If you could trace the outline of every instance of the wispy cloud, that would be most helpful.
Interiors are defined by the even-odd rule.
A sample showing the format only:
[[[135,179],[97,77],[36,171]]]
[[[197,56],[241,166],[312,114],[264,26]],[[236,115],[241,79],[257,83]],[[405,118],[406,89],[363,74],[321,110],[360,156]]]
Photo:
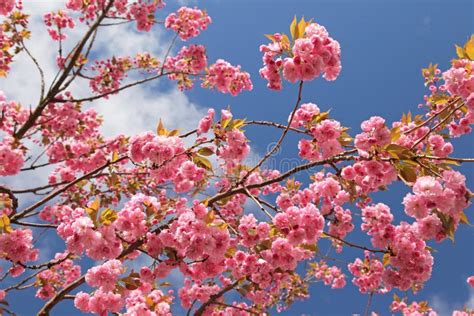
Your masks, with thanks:
[[[464,302],[460,300],[458,301],[447,300],[447,299],[443,297],[438,295],[434,295],[430,300],[430,304],[434,310],[438,313],[439,316],[445,316],[452,315],[453,310],[462,310],[465,306],[469,309],[474,309],[474,289],[469,288],[469,294],[468,298]]]
[[[199,105],[191,102],[185,94],[175,89],[164,90],[157,88],[157,84],[151,83],[134,87],[108,99],[85,104],[86,107],[94,107],[104,118],[102,132],[107,136],[121,134],[130,135],[149,130],[154,130],[158,119],[162,118],[168,127],[186,130],[194,127],[205,112]],[[150,33],[137,32],[134,25],[126,25],[102,28],[98,35],[93,56],[98,59],[116,56],[133,55],[140,52],[148,52],[162,59],[169,44],[169,38],[158,24]],[[43,21],[43,14],[51,10],[56,10],[64,6],[65,1],[53,0],[43,0],[39,1],[24,1],[24,11],[31,15],[30,23],[31,37],[27,42],[27,46],[40,63],[46,75],[46,83],[51,82],[57,71],[55,61],[57,53],[57,43],[50,39]],[[5,79],[0,79],[0,84],[8,99],[18,101],[24,106],[34,108],[39,98],[40,84],[39,75],[30,59],[23,53],[16,57],[9,77]],[[33,172],[31,177],[17,177],[6,181],[20,187],[44,184],[49,170]],[[87,80],[83,80],[78,82],[71,87],[73,94],[82,97],[91,95]],[[85,26],[79,23],[77,27],[68,33],[70,46],[76,42],[84,32]]]

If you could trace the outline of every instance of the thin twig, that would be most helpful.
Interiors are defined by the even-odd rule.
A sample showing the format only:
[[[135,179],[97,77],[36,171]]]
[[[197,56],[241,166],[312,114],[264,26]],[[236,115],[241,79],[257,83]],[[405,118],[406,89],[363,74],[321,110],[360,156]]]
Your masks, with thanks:
[[[451,118],[452,115],[462,107],[464,106],[464,103],[462,101],[461,104],[454,108],[444,119],[439,122],[434,126],[419,139],[411,146],[411,149],[415,148],[415,147],[428,137],[431,133],[444,123]]]
[[[389,253],[391,252],[387,250],[375,249],[368,248],[364,246],[361,246],[357,244],[350,242],[347,241],[334,235],[324,232],[323,231],[323,236],[326,236],[339,241],[351,247],[356,248],[374,253]]]
[[[301,171],[306,170],[319,165],[323,165],[328,164],[332,162],[336,162],[355,159],[349,155],[357,152],[357,149],[352,149],[328,158],[307,163],[296,167],[284,173],[277,177],[267,180],[263,182],[246,185],[248,189],[259,188],[275,183],[282,181],[292,175]],[[245,193],[245,189],[242,187],[238,187],[215,195],[208,200],[208,205],[211,206],[218,201],[234,195],[240,193]]]
[[[129,158],[127,156],[123,156],[114,161],[109,161],[103,165],[97,168],[70,182],[65,186],[54,191],[50,194],[39,201],[28,207],[24,210],[22,212],[18,213],[11,217],[11,220],[14,221],[20,218],[34,210],[38,207],[46,203],[55,197],[81,181],[86,179],[90,176],[106,168],[111,165],[115,164]]]
[[[240,184],[244,183],[251,174],[256,170],[271,156],[279,149],[285,137],[289,130],[295,114],[297,109],[298,109],[302,97],[303,81],[300,81],[297,98],[295,105],[290,117],[289,121],[286,127],[283,131],[279,139],[276,144],[271,150],[267,152],[263,158],[251,169],[247,172],[245,176],[239,181],[239,185]]]

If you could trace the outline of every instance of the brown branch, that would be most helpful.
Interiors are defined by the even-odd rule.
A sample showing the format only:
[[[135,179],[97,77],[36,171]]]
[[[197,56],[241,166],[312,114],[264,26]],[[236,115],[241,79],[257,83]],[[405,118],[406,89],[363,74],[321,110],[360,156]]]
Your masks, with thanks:
[[[249,121],[245,122],[245,125],[255,125],[270,126],[275,127],[281,129],[286,129],[287,127],[287,125],[285,125],[269,121],[253,120],[251,121]],[[300,129],[290,127],[289,130],[293,131],[297,133],[308,135],[312,135],[311,134],[309,131],[305,131]]]
[[[298,172],[309,169],[315,166],[329,164],[332,162],[336,162],[355,159],[351,156],[348,156],[358,151],[355,149],[351,149],[340,154],[329,158],[315,161],[304,164],[296,167],[279,176],[260,183],[250,184],[247,187],[247,189],[259,188],[275,183],[282,181],[292,175]],[[215,203],[220,200],[234,195],[240,193],[245,193],[245,189],[243,187],[240,187],[217,194],[208,200],[208,205],[211,206]]]
[[[85,273],[83,275],[71,283],[60,291],[44,305],[38,313],[37,316],[49,316],[50,311],[63,299],[65,298],[68,293],[80,286],[85,282]],[[120,260],[124,258],[138,248],[144,243],[146,239],[139,239],[133,243],[127,248],[122,251],[122,252],[116,259]],[[169,226],[173,220],[173,219],[166,224],[156,228],[151,233],[155,233]]]
[[[207,307],[215,303],[216,299],[217,300],[224,295],[224,294],[233,289],[238,285],[238,280],[233,283],[228,285],[222,289],[222,290],[215,294],[210,296],[210,299],[204,303],[198,308],[194,314],[196,316],[201,316],[204,312]]]
[[[19,130],[15,132],[13,136],[17,139],[21,139],[31,127],[35,124],[36,120],[40,117],[43,111],[46,107],[54,98],[60,89],[62,85],[75,65],[75,64],[81,53],[84,47],[100,23],[105,17],[107,12],[111,7],[114,1],[111,0],[104,9],[102,13],[96,21],[89,29],[85,35],[79,43],[72,56],[69,63],[62,73],[58,80],[52,87],[44,99],[42,99],[34,111],[30,115],[25,123],[21,126]]]
[[[272,215],[268,212],[256,198],[247,188],[247,187],[244,186],[244,189],[247,196],[249,197],[256,203],[263,213],[264,213],[268,216],[270,220],[272,220],[274,219]]]
[[[15,224],[28,227],[46,228],[57,228],[58,226],[59,225],[49,224],[38,223],[24,222],[16,221]]]
[[[18,200],[15,195],[13,191],[6,187],[0,185],[0,193],[2,193],[7,194],[12,202],[12,209],[13,213],[16,213],[18,206]]]
[[[435,130],[440,126],[450,119],[452,115],[462,107],[464,106],[464,103],[462,101],[461,104],[454,108],[444,119],[439,122],[434,126],[419,139],[411,146],[411,149],[413,149],[425,139]]]
[[[40,65],[36,58],[35,58],[26,46],[24,42],[23,38],[19,37],[21,38],[21,44],[23,48],[27,54],[33,62],[38,71],[40,75],[40,82],[41,80],[40,87],[40,101],[44,98],[45,86],[45,78],[43,70]]]
[[[375,249],[368,248],[364,246],[361,246],[357,244],[350,242],[347,241],[334,235],[324,232],[323,231],[323,236],[326,236],[339,241],[351,247],[356,248],[374,253],[389,253],[391,252],[387,250]]]
[[[52,184],[50,184],[33,188],[23,189],[16,190],[12,190],[13,193],[17,194],[32,193],[36,193],[36,192],[52,188],[54,188],[61,185],[66,184],[69,182],[67,181],[63,181],[58,183]]]
[[[452,161],[461,163],[466,162],[474,162],[474,158],[465,158],[447,157],[442,157],[427,155],[419,155],[415,157],[418,158],[424,158],[432,160],[433,160]]]
[[[303,81],[300,81],[299,86],[297,98],[295,105],[290,117],[289,121],[287,125],[276,144],[271,150],[267,152],[263,158],[250,170],[246,173],[246,175],[239,181],[239,185],[240,184],[244,183],[251,174],[256,170],[271,156],[279,149],[285,137],[289,130],[295,114],[297,109],[298,109],[302,97]]]
[[[128,158],[128,156],[123,156],[114,161],[109,161],[103,165],[97,168],[70,182],[66,185],[54,191],[50,194],[39,201],[28,207],[24,210],[22,212],[18,213],[11,217],[12,222],[26,215],[30,212],[34,210],[38,207],[46,203],[52,199],[65,191],[76,184],[94,174],[106,168],[111,165],[115,164]]]
[[[458,97],[450,102],[441,110],[433,115],[429,118],[424,121],[418,125],[404,132],[404,134],[408,134],[424,126],[429,123],[446,110],[449,109],[450,106],[454,104],[462,98]]]
[[[42,264],[34,265],[26,265],[20,262],[18,264],[27,269],[29,269],[36,270],[44,268],[49,269],[54,266],[63,262],[69,259],[70,254],[69,254],[64,257],[57,260],[46,262]]]
[[[254,315],[258,316],[263,314],[264,315],[268,315],[265,311],[265,313],[260,312],[262,311],[255,311],[251,309],[241,307],[224,303],[218,302],[214,303],[216,305],[232,308],[239,310],[244,311],[252,315]]]
[[[121,91],[135,86],[141,84],[161,78],[161,77],[176,73],[177,74],[184,74],[181,72],[169,72],[161,74],[139,80],[136,81],[125,85],[116,89],[98,95],[77,99],[58,99],[56,98],[52,100],[52,101],[60,103],[71,102],[77,103],[84,102],[88,102],[96,100],[110,95],[115,94]],[[186,74],[191,75],[199,75],[197,74],[190,74],[186,73]]]

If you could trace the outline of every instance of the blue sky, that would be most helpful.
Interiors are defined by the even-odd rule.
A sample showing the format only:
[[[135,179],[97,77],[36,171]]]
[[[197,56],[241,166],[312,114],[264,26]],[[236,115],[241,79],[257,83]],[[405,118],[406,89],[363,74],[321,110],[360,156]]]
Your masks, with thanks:
[[[288,27],[294,15],[312,18],[327,28],[332,37],[340,42],[342,49],[342,73],[335,82],[327,82],[321,79],[305,84],[302,101],[316,103],[323,110],[332,109],[331,116],[350,128],[353,135],[359,131],[360,122],[374,115],[379,115],[391,122],[399,119],[403,112],[412,111],[417,112],[417,104],[421,102],[425,91],[420,69],[431,62],[440,64],[441,69],[449,68],[449,60],[455,56],[454,44],[463,44],[474,30],[474,1],[382,1],[258,0],[205,0],[195,4],[208,11],[213,21],[208,30],[188,43],[201,43],[207,46],[209,60],[223,58],[234,64],[239,64],[251,74],[255,90],[233,97],[198,88],[186,94],[186,102],[194,106],[183,108],[200,112],[204,107],[225,108],[230,105],[236,117],[269,120],[284,123],[295,102],[297,86],[285,82],[282,92],[269,91],[258,73],[261,63],[261,54],[257,48],[267,41],[262,35],[280,31],[288,33]],[[464,226],[459,229],[455,243],[447,241],[437,247],[433,276],[417,299],[428,299],[441,309],[441,315],[445,315],[447,309],[460,308],[470,299],[474,305],[474,292],[469,292],[465,279],[474,273],[474,229]],[[296,303],[283,315],[341,315],[362,314],[368,298],[359,294],[355,287],[349,284],[344,290],[332,290],[320,285],[312,286],[310,299]],[[263,153],[269,144],[279,138],[279,133],[265,127],[248,128],[247,134],[256,153]],[[390,205],[394,214],[404,218],[401,200],[407,189],[397,183],[391,191],[376,195],[376,200]],[[20,315],[32,315],[39,307],[40,301],[30,301],[31,293],[17,295],[12,303],[19,308]],[[474,157],[474,137],[470,136],[455,141],[457,156]],[[298,138],[292,134],[285,142],[284,150],[277,156],[278,160],[296,156]],[[389,314],[387,307],[391,300],[391,295],[374,297],[372,307],[382,315]],[[152,84],[144,101],[159,97],[162,88],[167,89],[169,84]],[[474,174],[472,166],[463,166],[470,188],[474,190]],[[349,260],[362,253],[346,248],[343,258]],[[68,304],[61,304],[56,315],[71,315]],[[173,124],[187,129],[190,125],[183,115]],[[472,205],[466,213],[474,223],[474,209]],[[165,12],[178,8],[170,0]],[[368,241],[356,233],[348,239]],[[147,113],[155,121],[159,118],[154,114]],[[183,97],[172,95],[181,103]],[[164,112],[172,110],[173,106],[164,108]],[[116,123],[122,127],[123,123],[118,118]],[[135,96],[144,91],[135,90]],[[111,110],[120,112],[122,108]]]
[[[262,35],[282,31],[288,33],[288,27],[294,15],[312,18],[327,28],[331,36],[340,42],[342,50],[342,73],[336,81],[330,82],[320,79],[306,84],[303,91],[303,102],[314,102],[323,110],[331,108],[331,116],[350,128],[353,134],[359,131],[360,122],[373,115],[383,116],[389,122],[399,119],[402,113],[410,111],[418,113],[417,106],[426,92],[420,70],[431,62],[439,64],[441,69],[447,69],[451,59],[455,57],[454,44],[463,44],[474,31],[474,2],[470,1],[302,1],[203,1],[199,6],[206,9],[213,19],[213,23],[206,32],[194,41],[206,44],[210,60],[221,57],[235,64],[239,64],[253,76],[254,92],[242,94],[235,98],[203,90],[195,90],[188,94],[201,105],[222,108],[230,104],[235,115],[252,119],[263,119],[284,123],[293,106],[298,86],[285,82],[283,91],[277,92],[266,89],[266,82],[259,77],[258,70],[261,66],[261,54],[257,48],[267,40]],[[462,308],[472,295],[465,281],[467,276],[474,274],[474,229],[464,226],[459,229],[455,243],[445,242],[436,246],[439,251],[434,254],[435,264],[432,278],[427,283],[425,289],[416,299],[427,299],[437,307],[441,315],[446,314],[448,309]],[[350,315],[354,313],[363,314],[367,301],[367,296],[360,295],[355,287],[350,284],[343,290],[332,290],[318,284],[312,287],[310,300],[295,303],[286,315],[308,314],[313,315]],[[406,220],[400,200],[408,190],[402,185],[394,185],[392,190],[377,195],[376,200],[390,205],[393,213]],[[280,135],[264,127],[254,127],[247,131],[256,152],[264,152],[269,142],[275,141]],[[457,156],[474,156],[474,140],[473,135],[454,141]],[[387,307],[391,300],[391,295],[375,296],[372,305],[382,316],[390,313]],[[298,137],[289,137],[279,158],[295,157]],[[474,174],[472,166],[463,166],[462,170],[467,175],[470,188],[474,188]],[[345,249],[347,259],[361,252]],[[467,212],[474,222],[474,213],[472,205]]]

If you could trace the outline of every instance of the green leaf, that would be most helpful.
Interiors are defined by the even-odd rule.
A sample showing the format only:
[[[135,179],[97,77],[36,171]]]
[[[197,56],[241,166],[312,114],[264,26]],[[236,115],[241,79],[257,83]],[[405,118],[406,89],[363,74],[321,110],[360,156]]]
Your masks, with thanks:
[[[457,56],[461,59],[465,58],[464,52],[463,48],[457,45],[455,45]]]
[[[393,294],[393,301],[400,302],[401,301],[400,297],[396,294]]]
[[[290,41],[287,35],[286,34],[282,34],[282,38],[281,43],[283,49],[289,49],[290,47]]]
[[[474,33],[470,38],[468,42],[464,45],[464,52],[467,57],[471,60],[474,60]]]
[[[386,151],[394,158],[402,160],[402,159],[407,160],[411,159],[415,154],[409,149],[403,146],[395,144],[390,144],[385,147]]]
[[[158,124],[157,127],[156,132],[157,130],[157,135],[162,135],[166,136],[167,135],[167,131],[163,124],[162,120],[160,119]]]
[[[196,156],[193,158],[193,162],[198,166],[207,170],[211,171],[213,170],[211,162],[208,159],[201,156]]]
[[[329,111],[322,112],[317,115],[313,117],[312,122],[313,123],[320,123],[320,122],[329,118],[329,114],[331,110],[327,110]]]
[[[168,133],[168,136],[177,136],[179,134],[180,130],[179,129],[175,129],[171,131]]]
[[[305,244],[301,245],[301,248],[308,250],[312,252],[317,253],[318,251],[318,247],[316,243],[312,244]]]
[[[207,147],[203,147],[198,150],[198,154],[199,154],[203,156],[210,156],[214,154],[213,150]]]
[[[401,133],[400,126],[396,126],[398,127],[394,127],[391,131],[391,142],[395,142],[396,141],[401,137]]]
[[[390,263],[390,257],[391,257],[390,253],[385,253],[383,256],[383,266],[385,267],[389,265]]]
[[[237,129],[243,126],[244,124],[245,126],[245,119],[236,119],[231,122],[230,127],[232,129]]]
[[[276,42],[276,40],[274,36],[270,34],[264,34],[264,36],[273,42]]]
[[[93,221],[96,226],[97,224],[97,219],[98,213],[100,206],[100,201],[99,199],[95,199],[90,205],[91,206],[86,207],[86,212],[92,220]]]
[[[291,23],[290,28],[290,33],[292,37],[292,39],[296,39],[298,35],[297,19],[295,14],[294,18]]]
[[[460,223],[465,224],[471,226],[472,226],[470,222],[469,221],[469,220],[464,212],[461,212],[460,215]]]
[[[399,175],[405,183],[414,183],[416,180],[417,176],[414,168],[410,166],[406,165],[401,165],[399,168]]]
[[[438,211],[435,211],[435,213],[440,219],[442,223],[443,228],[443,232],[445,233],[447,237],[453,241],[454,241],[455,225],[454,219],[450,216],[445,214]]]
[[[222,128],[225,129],[231,121],[233,119],[229,118],[225,119],[227,120],[222,121]]]
[[[304,36],[306,25],[307,25],[304,19],[304,17],[302,17],[298,24],[298,28],[297,26],[298,32],[298,38],[300,38]]]
[[[100,218],[100,222],[104,225],[108,226],[118,218],[117,212],[108,208],[102,212]]]

